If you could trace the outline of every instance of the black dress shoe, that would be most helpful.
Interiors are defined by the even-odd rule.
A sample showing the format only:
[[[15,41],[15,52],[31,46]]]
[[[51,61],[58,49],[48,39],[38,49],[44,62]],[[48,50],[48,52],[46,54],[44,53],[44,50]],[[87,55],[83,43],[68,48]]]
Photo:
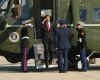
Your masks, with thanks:
[[[25,73],[29,71],[23,71],[24,70],[20,71],[24,73],[25,72]]]
[[[29,71],[24,71],[25,73]]]
[[[87,70],[82,70],[82,72],[87,72]]]
[[[67,70],[63,72],[65,73],[69,71],[67,71]]]
[[[66,73],[68,71],[60,70],[59,73]]]
[[[35,72],[40,72],[40,69],[36,69]]]
[[[87,72],[87,70],[82,69],[81,72]]]
[[[64,73],[64,71],[59,71],[59,73]]]

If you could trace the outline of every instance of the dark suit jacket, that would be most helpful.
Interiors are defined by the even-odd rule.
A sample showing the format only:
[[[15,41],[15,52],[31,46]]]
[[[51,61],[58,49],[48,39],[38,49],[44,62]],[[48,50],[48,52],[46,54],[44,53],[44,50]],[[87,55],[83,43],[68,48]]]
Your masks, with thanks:
[[[53,34],[54,30],[52,29],[54,29],[52,23],[49,25],[51,25],[50,30],[48,33],[48,28],[46,27],[46,23],[44,23],[43,25],[42,23],[41,30],[42,39],[47,40],[50,38],[53,38]]]
[[[21,39],[21,46],[22,48],[27,47],[28,49],[29,45],[29,40],[25,38],[23,39]],[[21,38],[25,37],[26,35],[28,38],[28,27],[26,28],[22,28],[21,33]]]
[[[81,49],[87,47],[86,39],[86,35],[84,29],[80,29],[79,31],[77,28],[78,34],[78,38],[77,47]],[[80,33],[84,33],[84,35],[83,35]],[[81,43],[79,39],[81,38]]]
[[[69,39],[70,41],[69,36],[70,34],[71,36],[71,31],[67,28],[63,28],[61,27],[57,29],[56,32],[56,42],[57,40],[56,44],[58,49],[64,49],[72,47],[71,46]]]

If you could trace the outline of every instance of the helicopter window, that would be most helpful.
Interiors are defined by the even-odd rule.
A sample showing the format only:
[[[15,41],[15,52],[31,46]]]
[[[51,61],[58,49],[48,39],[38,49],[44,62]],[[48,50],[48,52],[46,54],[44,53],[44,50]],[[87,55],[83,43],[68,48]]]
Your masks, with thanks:
[[[22,8],[21,18],[22,20],[26,20],[32,17],[32,8],[30,6],[30,0],[22,0],[21,4]],[[31,1],[32,1],[33,0],[31,0]]]
[[[94,18],[96,21],[100,21],[100,8],[94,8]]]
[[[80,9],[80,20],[85,22],[87,19],[87,10],[85,9]]]

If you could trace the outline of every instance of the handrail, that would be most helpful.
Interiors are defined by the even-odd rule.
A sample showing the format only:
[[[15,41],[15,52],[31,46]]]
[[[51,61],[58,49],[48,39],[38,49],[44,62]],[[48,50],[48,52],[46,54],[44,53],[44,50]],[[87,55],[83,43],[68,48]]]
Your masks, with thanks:
[[[96,26],[100,26],[100,24],[84,24],[82,25],[87,27],[90,26],[94,26],[92,27]],[[77,25],[75,24],[67,24],[67,26],[72,26],[72,27]]]

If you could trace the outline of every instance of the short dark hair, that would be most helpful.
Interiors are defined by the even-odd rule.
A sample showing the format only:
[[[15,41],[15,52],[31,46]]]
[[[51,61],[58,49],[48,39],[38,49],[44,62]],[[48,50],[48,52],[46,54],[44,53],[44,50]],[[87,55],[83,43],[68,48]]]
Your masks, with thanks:
[[[75,25],[77,26],[81,25],[79,24]]]
[[[51,19],[51,16],[50,15],[46,15],[45,18],[49,16]]]

